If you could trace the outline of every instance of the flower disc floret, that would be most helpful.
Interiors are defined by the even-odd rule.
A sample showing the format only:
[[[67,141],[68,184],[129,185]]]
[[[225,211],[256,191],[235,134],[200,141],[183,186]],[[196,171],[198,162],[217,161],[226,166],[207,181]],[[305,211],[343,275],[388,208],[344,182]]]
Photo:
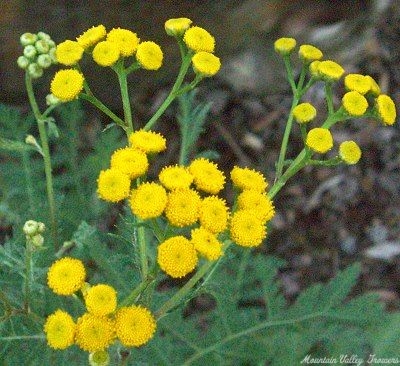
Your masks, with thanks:
[[[118,202],[128,197],[130,192],[130,186],[131,182],[128,175],[115,168],[111,168],[100,172],[97,182],[98,187],[97,192],[98,196],[102,199],[111,202]]]
[[[393,125],[396,119],[396,109],[395,105],[393,101],[388,95],[382,94],[376,98],[376,108],[379,116],[384,125]]]
[[[94,352],[106,349],[113,341],[115,337],[114,328],[114,322],[110,319],[106,317],[99,317],[89,313],[84,313],[77,321],[75,341],[78,346],[85,351]]]
[[[312,45],[304,44],[299,47],[299,57],[303,60],[307,62],[311,62],[316,60],[320,60],[323,56],[323,54],[321,50],[314,46]]]
[[[197,26],[195,26],[188,29],[185,33],[183,39],[188,48],[196,52],[205,51],[213,54],[215,45],[215,40],[213,36],[206,30]]]
[[[94,45],[101,40],[106,36],[106,29],[103,25],[99,25],[91,28],[86,31],[81,35],[77,38],[77,42],[85,49],[86,49]]]
[[[64,257],[54,262],[50,267],[47,274],[47,282],[50,289],[55,293],[59,295],[71,295],[80,289],[83,285],[85,281],[86,276],[86,272],[85,268],[83,264],[80,260],[69,257]]]
[[[132,147],[136,148],[145,152],[146,153],[156,153],[166,150],[166,139],[160,134],[153,131],[138,130],[134,132],[129,136],[129,142]]]
[[[216,194],[224,188],[225,180],[225,176],[223,172],[219,170],[217,165],[209,160],[204,158],[199,158],[192,161],[189,167],[189,171],[194,177],[194,183],[197,189],[212,194]]]
[[[333,138],[331,133],[328,129],[322,128],[314,128],[309,131],[306,138],[306,145],[312,150],[318,153],[325,153],[330,150],[333,146]]]
[[[112,313],[116,310],[117,304],[117,295],[116,290],[112,287],[108,285],[104,284],[99,284],[91,287],[87,292],[85,298],[85,302],[88,312],[94,315],[99,316],[104,316]]]
[[[189,188],[194,179],[186,167],[182,166],[175,165],[173,166],[167,166],[163,168],[159,174],[159,179],[162,184],[166,188],[170,190],[181,189],[185,189]]]
[[[112,66],[117,62],[120,57],[120,50],[117,44],[113,42],[107,41],[102,41],[97,43],[93,50],[92,55],[94,61],[99,65],[105,67]]]
[[[159,184],[152,182],[146,182],[139,185],[138,188],[133,190],[130,197],[129,202],[133,213],[143,220],[153,218],[159,217],[163,212],[166,206],[167,202],[167,194],[163,186]]]
[[[265,191],[268,186],[268,184],[265,178],[262,173],[253,169],[247,168],[243,168],[235,166],[231,171],[230,176],[232,181],[235,186],[241,190],[250,189],[256,190],[261,192]]]
[[[165,214],[168,220],[173,226],[182,227],[190,225],[196,223],[199,217],[199,208],[201,201],[199,194],[195,190],[189,189],[178,189],[168,193],[168,201],[165,210]]]
[[[314,106],[309,103],[301,103],[296,106],[293,110],[293,115],[296,121],[301,124],[303,123],[307,123],[313,120],[316,116],[317,111],[316,110]]]
[[[74,343],[75,332],[76,326],[74,321],[72,317],[66,312],[59,309],[54,312],[54,313],[47,317],[46,321],[44,325],[44,331],[46,335],[47,342],[50,347],[54,349],[58,349],[63,350],[70,346]]]
[[[239,194],[237,200],[237,204],[239,209],[248,210],[252,210],[258,218],[259,218],[264,222],[271,220],[275,214],[275,211],[273,203],[267,194],[254,190],[245,190]]]
[[[188,18],[182,17],[180,18],[174,18],[170,19],[165,22],[165,30],[168,35],[173,36],[182,36],[192,23],[192,21]]]
[[[227,228],[229,213],[226,203],[223,199],[216,196],[209,196],[204,198],[201,202],[199,210],[199,221],[202,226],[209,231],[213,233],[219,233],[223,231]]]
[[[333,61],[329,60],[324,60],[326,61],[321,61],[318,65],[318,71],[320,76],[324,79],[330,81],[336,81],[340,79],[344,73],[346,71],[339,64]]]
[[[350,165],[355,164],[360,160],[361,156],[362,155],[361,150],[357,143],[353,141],[345,141],[340,144],[339,149],[339,154],[341,158],[345,163]]]
[[[111,157],[111,168],[117,169],[123,173],[128,175],[131,179],[135,179],[141,176],[147,172],[149,165],[148,159],[146,154],[142,151],[134,148],[127,147],[116,150]]]
[[[219,58],[213,54],[208,52],[200,51],[202,52],[198,52],[193,56],[192,61],[194,72],[201,75],[205,77],[211,77],[215,75],[219,70],[221,66],[221,63]]]
[[[57,61],[63,65],[70,66],[74,65],[81,60],[84,50],[82,46],[76,41],[67,40],[57,45],[55,53]]]
[[[282,55],[287,55],[291,53],[294,49],[296,46],[296,40],[293,38],[287,37],[283,37],[278,39],[274,42],[274,48],[276,52]]]
[[[157,261],[160,267],[165,273],[174,278],[180,278],[185,276],[194,270],[198,261],[197,253],[193,245],[189,240],[182,236],[176,236],[166,240],[158,246],[158,250]]]
[[[207,259],[207,260],[212,261],[216,260],[223,255],[222,244],[217,238],[214,234],[202,227],[191,230],[191,242],[198,253]]]
[[[124,57],[132,56],[136,51],[139,44],[140,39],[138,38],[136,33],[126,29],[117,28],[113,28],[107,35],[107,41],[113,42],[117,45],[121,55]]]
[[[136,58],[142,68],[148,70],[158,70],[162,65],[163,57],[163,53],[159,45],[151,41],[147,41],[139,44],[137,48],[136,54]]]
[[[156,323],[155,319],[149,310],[141,306],[121,307],[116,314],[115,321],[116,336],[125,347],[138,347],[148,342],[154,335],[156,328]]]
[[[368,102],[367,100],[363,95],[356,91],[350,91],[345,94],[342,99],[342,104],[347,113],[351,116],[359,117],[360,116],[364,115],[368,107]]]
[[[237,244],[241,246],[248,247],[252,247],[259,246],[262,242],[266,235],[266,229],[264,224],[262,220],[251,210],[237,210],[233,215],[231,219],[230,226],[230,236],[233,241]]]
[[[66,70],[61,70],[56,73],[51,83],[51,93],[55,96],[60,100],[64,102],[71,101],[78,97],[83,88],[84,78],[82,74],[78,71],[73,69],[64,69]]]
[[[359,74],[349,74],[345,76],[344,81],[345,87],[350,91],[355,91],[363,95],[370,91],[372,86],[370,78],[366,76]]]

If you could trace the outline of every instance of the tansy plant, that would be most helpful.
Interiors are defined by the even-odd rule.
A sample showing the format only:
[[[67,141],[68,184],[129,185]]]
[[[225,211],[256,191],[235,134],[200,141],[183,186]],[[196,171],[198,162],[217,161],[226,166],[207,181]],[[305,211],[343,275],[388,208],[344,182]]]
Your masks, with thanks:
[[[11,334],[1,338],[1,342],[23,341],[42,342],[46,348],[41,355],[51,364],[81,363],[84,356],[90,365],[165,364],[252,364],[295,365],[309,352],[347,352],[346,344],[337,344],[337,335],[346,332],[350,344],[358,349],[379,349],[379,342],[370,334],[382,332],[390,320],[373,297],[362,296],[343,305],[343,301],[356,281],[360,269],[357,264],[341,273],[325,287],[318,285],[304,292],[293,306],[287,308],[274,277],[283,263],[272,257],[250,259],[251,248],[262,246],[268,235],[268,224],[275,214],[273,199],[289,179],[308,165],[334,166],[341,164],[356,164],[361,157],[361,149],[355,141],[344,141],[337,148],[330,130],[350,119],[373,118],[385,125],[392,125],[396,118],[395,105],[389,96],[382,93],[372,76],[349,74],[335,61],[323,59],[322,51],[311,45],[300,45],[297,56],[302,69],[296,78],[292,58],[297,44],[293,38],[280,38],[275,43],[275,50],[283,59],[293,96],[277,163],[274,183],[269,184],[263,173],[249,167],[234,166],[227,174],[212,160],[202,155],[192,157],[194,146],[202,128],[208,107],[194,108],[192,91],[203,78],[214,76],[220,69],[220,60],[215,54],[215,39],[207,30],[195,25],[187,17],[165,21],[165,31],[177,41],[182,63],[173,87],[152,117],[145,123],[133,120],[128,85],[128,75],[142,70],[155,71],[162,66],[164,55],[159,45],[152,41],[143,40],[131,30],[116,28],[107,31],[103,25],[92,27],[73,40],[65,40],[57,45],[43,32],[22,35],[23,56],[18,58],[18,65],[24,70],[28,97],[39,129],[40,143],[30,134],[25,142],[43,157],[45,172],[51,237],[44,239],[45,224],[31,220],[24,224],[26,247],[20,259],[13,259],[12,249],[5,247],[0,260],[20,268],[24,279],[23,294],[12,299],[5,289],[0,291],[0,300],[4,307],[3,329]],[[67,108],[66,103],[78,100],[91,103],[125,132],[126,142],[101,159],[103,168],[96,171],[97,180],[88,182],[96,191],[96,200],[104,201],[109,210],[121,210],[121,219],[114,231],[107,235],[116,242],[111,251],[100,238],[102,233],[83,221],[71,238],[60,247],[63,221],[56,219],[64,207],[56,207],[48,133],[58,134],[54,119],[50,116],[55,108]],[[100,67],[114,70],[119,86],[124,116],[119,116],[97,98],[80,64],[85,56]],[[155,172],[151,170],[155,160],[168,149],[168,140],[156,130],[160,116],[178,96],[181,108],[179,119],[181,142],[179,159]],[[210,342],[204,343],[191,324],[175,317],[181,307],[202,294],[209,294],[216,300],[217,313],[208,326]],[[33,90],[33,82],[51,65],[57,63],[62,67],[52,78],[45,112],[41,111]],[[252,293],[255,279],[262,284],[262,296],[268,310],[245,315],[236,305]],[[324,84],[327,109],[324,115],[307,101],[307,91],[316,83]],[[305,146],[297,155],[288,159],[287,150],[295,121]],[[345,91],[339,106],[333,103],[334,87],[343,82]],[[24,317],[23,335],[15,335],[13,322],[16,316]],[[15,356],[7,346],[0,355],[16,361]],[[223,197],[227,185],[233,185],[234,197]],[[365,338],[365,342],[354,342],[353,331]],[[79,203],[92,199],[81,194]],[[35,294],[36,281],[43,284]],[[237,351],[226,351],[235,343]]]

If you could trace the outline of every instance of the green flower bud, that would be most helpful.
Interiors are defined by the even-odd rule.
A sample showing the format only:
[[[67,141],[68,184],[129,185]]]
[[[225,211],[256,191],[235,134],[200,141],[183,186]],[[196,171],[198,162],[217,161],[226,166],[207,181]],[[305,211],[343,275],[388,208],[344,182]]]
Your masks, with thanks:
[[[43,74],[43,69],[36,63],[31,63],[28,67],[28,71],[30,76],[34,79],[40,78]]]
[[[52,94],[48,94],[46,97],[46,105],[50,106],[53,105],[59,104],[61,102],[57,97]]]
[[[90,366],[108,366],[109,364],[110,358],[108,353],[104,350],[100,350],[89,354],[89,362]]]
[[[48,54],[51,58],[53,64],[57,64],[58,63],[55,52],[56,52],[56,48],[51,48],[48,53]]]
[[[28,45],[32,45],[36,42],[38,38],[36,34],[29,33],[25,33],[21,35],[20,40],[21,45],[24,46]]]
[[[38,248],[43,246],[44,240],[43,236],[41,234],[37,234],[30,238],[30,240],[33,246]]]
[[[24,47],[23,55],[28,58],[31,59],[33,59],[37,54],[37,49],[32,45],[28,45]]]
[[[46,228],[44,223],[40,222],[38,222],[38,233],[42,234],[45,230]]]
[[[25,139],[25,143],[31,145],[36,146],[37,144],[37,142],[34,136],[32,135],[27,135]]]
[[[29,65],[30,62],[28,58],[24,56],[20,56],[19,58],[18,56],[17,62],[18,66],[22,69],[26,69]]]
[[[42,54],[38,56],[37,60],[37,64],[44,69],[47,68],[52,65],[52,61],[51,57],[47,54]]]
[[[37,234],[38,227],[38,223],[36,221],[32,220],[27,220],[29,221],[26,221],[23,227],[23,232],[28,236],[32,236]]]
[[[47,42],[50,48],[52,48],[56,47],[56,43],[51,39],[47,40]]]
[[[47,33],[43,32],[41,32],[41,31],[37,33],[38,38],[41,40],[46,40],[46,41],[51,39],[51,38]]]
[[[40,39],[35,43],[36,50],[41,54],[44,54],[49,52],[50,47],[47,42],[46,40]]]

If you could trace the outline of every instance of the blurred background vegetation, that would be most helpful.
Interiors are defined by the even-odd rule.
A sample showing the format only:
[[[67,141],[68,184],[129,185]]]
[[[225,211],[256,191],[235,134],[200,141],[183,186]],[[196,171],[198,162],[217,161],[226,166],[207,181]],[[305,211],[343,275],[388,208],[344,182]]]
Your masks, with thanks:
[[[122,27],[135,31],[142,40],[152,40],[162,45],[166,62],[159,72],[140,72],[132,75],[130,92],[136,121],[146,122],[168,92],[178,70],[179,54],[175,43],[163,30],[164,20],[173,17],[188,17],[214,35],[217,43],[216,54],[221,57],[223,66],[219,76],[201,83],[198,100],[212,103],[207,129],[199,143],[199,149],[215,149],[222,157],[218,163],[227,170],[235,164],[247,165],[263,170],[271,181],[291,100],[290,90],[283,77],[284,68],[273,50],[273,42],[278,37],[293,36],[301,43],[311,43],[321,48],[325,58],[339,61],[348,72],[370,74],[378,81],[384,93],[390,94],[398,106],[400,101],[399,82],[400,2],[392,0],[320,0],[266,1],[254,0],[232,1],[153,1],[34,1],[10,0],[1,2],[0,31],[0,103],[15,106],[23,113],[29,112],[22,71],[16,67],[16,59],[22,53],[18,38],[23,32],[46,31],[57,42],[74,38],[93,25],[104,24],[107,28]],[[291,300],[305,287],[312,283],[333,277],[338,270],[359,259],[363,264],[363,275],[357,291],[378,292],[389,309],[399,309],[400,280],[400,201],[399,197],[400,167],[400,129],[398,124],[390,128],[383,128],[371,120],[346,123],[333,131],[337,143],[352,138],[360,144],[363,154],[362,162],[352,167],[307,169],[289,183],[276,200],[277,215],[273,222],[268,243],[257,250],[285,258],[288,264],[280,274],[286,297]],[[113,83],[113,73],[87,62],[83,69],[96,94],[118,114],[122,115],[117,82]],[[89,153],[95,135],[110,122],[90,106],[85,105],[86,121],[76,137],[82,153]],[[164,115],[159,127],[169,138],[172,153],[164,158],[171,161],[177,144],[176,103]],[[325,109],[322,91],[317,84],[307,96],[323,116]],[[48,72],[37,83],[37,95],[43,100],[48,91],[52,72]],[[298,131],[294,130],[291,148],[294,153],[302,146]],[[2,236],[11,233],[7,223],[0,220]],[[336,91],[344,91],[340,83]]]

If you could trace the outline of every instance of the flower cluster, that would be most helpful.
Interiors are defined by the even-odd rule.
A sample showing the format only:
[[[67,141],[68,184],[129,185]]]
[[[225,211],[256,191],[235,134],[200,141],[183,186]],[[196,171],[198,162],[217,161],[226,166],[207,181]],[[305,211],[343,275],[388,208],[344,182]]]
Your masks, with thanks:
[[[26,237],[27,243],[31,244],[34,248],[41,248],[44,242],[43,234],[46,228],[45,227],[44,223],[35,221],[33,220],[30,220],[26,221],[23,227],[23,231]]]
[[[21,68],[26,70],[32,79],[40,78],[43,74],[43,70],[48,68],[53,64],[57,64],[57,60],[55,55],[56,47],[55,43],[49,35],[43,32],[38,32],[37,34],[29,33],[25,33],[21,35],[20,40],[21,45],[24,47],[23,54],[17,60],[17,65]]]
[[[153,337],[156,327],[156,321],[148,309],[139,305],[117,307],[117,292],[112,286],[105,284],[99,284],[91,286],[85,281],[86,275],[85,267],[79,259],[65,257],[53,263],[48,272],[48,285],[57,295],[72,295],[80,291],[87,311],[75,321],[72,316],[63,310],[59,309],[47,317],[44,327],[48,345],[55,349],[65,349],[74,344],[78,345],[82,350],[92,353],[91,358],[96,357],[96,352],[105,351],[115,340],[119,340],[125,347],[138,347],[146,343]]]
[[[367,117],[376,118],[384,125],[393,125],[396,119],[396,109],[393,101],[387,94],[382,94],[379,86],[371,76],[351,73],[344,76],[344,87],[346,91],[342,98],[341,106],[335,111],[331,97],[327,95],[329,114],[323,126],[312,128],[307,132],[307,124],[315,119],[317,112],[314,106],[307,102],[296,105],[292,110],[292,116],[300,125],[303,132],[305,145],[310,151],[321,154],[325,153],[332,149],[334,145],[333,137],[329,129],[334,123],[352,118]],[[318,81],[324,81],[329,89],[334,82],[339,81],[345,73],[344,68],[333,60],[322,60],[323,54],[319,49],[311,45],[300,45],[298,55],[303,65],[303,71],[309,71],[309,80],[306,86],[301,85],[296,92],[303,96],[309,87]],[[361,150],[355,141],[344,141],[339,148],[338,159],[348,164],[356,164],[361,156]],[[275,50],[288,61],[296,46],[296,40],[292,38],[280,38],[275,43]]]
[[[174,229],[174,234],[159,243],[157,261],[160,267],[165,273],[174,278],[184,277],[195,269],[201,256],[211,262],[223,256],[223,240],[228,237],[240,246],[253,247],[261,244],[266,235],[266,224],[274,215],[274,207],[266,192],[268,183],[260,172],[247,168],[233,167],[230,178],[240,194],[236,197],[236,211],[232,213],[224,199],[217,195],[225,188],[226,177],[216,164],[206,158],[196,158],[188,166],[174,165],[163,167],[159,173],[157,181],[136,181],[132,189],[130,170],[137,172],[137,160],[126,159],[120,165],[112,163],[121,151],[136,149],[145,153],[162,151],[166,148],[165,139],[160,135],[150,131],[136,131],[129,137],[130,147],[114,152],[111,158],[111,168],[100,173],[98,181],[98,194],[100,198],[114,203],[127,197],[132,213],[142,220],[151,220],[160,218]],[[139,174],[133,174],[134,178],[141,176],[145,169]],[[144,164],[139,165],[144,168]]]

